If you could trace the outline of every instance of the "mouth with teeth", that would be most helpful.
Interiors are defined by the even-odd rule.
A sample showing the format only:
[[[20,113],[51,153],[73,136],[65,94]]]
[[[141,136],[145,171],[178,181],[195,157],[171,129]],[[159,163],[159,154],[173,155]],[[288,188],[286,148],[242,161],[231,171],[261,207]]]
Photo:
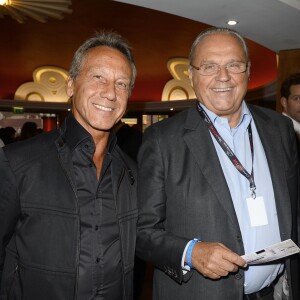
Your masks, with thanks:
[[[213,88],[211,89],[215,92],[225,92],[230,91],[234,88],[230,87],[226,87],[228,88]]]
[[[106,107],[101,105],[93,104],[97,109],[104,111],[106,111],[110,112],[114,110],[113,108]]]

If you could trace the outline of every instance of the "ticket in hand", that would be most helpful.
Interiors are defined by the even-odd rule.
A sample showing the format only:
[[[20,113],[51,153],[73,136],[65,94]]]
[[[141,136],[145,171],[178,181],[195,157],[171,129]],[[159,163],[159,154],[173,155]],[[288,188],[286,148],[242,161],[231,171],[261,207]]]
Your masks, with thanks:
[[[252,265],[261,264],[269,262],[285,257],[295,254],[300,252],[300,248],[290,239],[272,245],[256,252],[248,254],[241,256],[247,263],[248,265]]]

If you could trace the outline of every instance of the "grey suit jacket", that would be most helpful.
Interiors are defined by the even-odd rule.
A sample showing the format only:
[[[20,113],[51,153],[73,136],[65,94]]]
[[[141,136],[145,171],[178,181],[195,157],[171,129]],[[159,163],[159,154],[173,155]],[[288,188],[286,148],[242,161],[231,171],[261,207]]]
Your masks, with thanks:
[[[244,278],[243,269],[220,280],[212,280],[205,278],[195,270],[183,276],[181,268],[181,259],[185,246],[190,239],[200,236],[203,241],[221,242],[238,254],[244,254],[242,237],[229,190],[210,134],[205,124],[197,112],[196,107],[192,107],[188,110],[180,113],[171,118],[153,125],[145,132],[143,144],[139,153],[139,182],[138,186],[139,212],[137,247],[137,253],[140,257],[153,263],[156,267],[154,275],[154,299],[164,300],[185,299],[227,299],[242,300]],[[267,157],[274,187],[281,236],[282,240],[293,237],[297,242],[296,218],[299,200],[298,188],[299,184],[299,168],[293,129],[290,122],[274,111],[256,107],[250,107],[255,122]],[[287,270],[290,278],[290,260],[286,260]],[[294,262],[294,269],[298,265]],[[298,273],[298,268],[293,271]]]

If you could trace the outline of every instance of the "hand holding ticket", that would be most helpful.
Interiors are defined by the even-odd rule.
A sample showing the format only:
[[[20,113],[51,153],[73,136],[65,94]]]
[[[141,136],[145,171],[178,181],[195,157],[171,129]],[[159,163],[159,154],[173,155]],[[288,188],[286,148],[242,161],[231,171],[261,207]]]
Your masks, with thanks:
[[[247,263],[249,265],[261,264],[276,260],[285,257],[295,254],[300,252],[300,248],[290,239],[272,245],[256,252],[248,254],[241,256]]]

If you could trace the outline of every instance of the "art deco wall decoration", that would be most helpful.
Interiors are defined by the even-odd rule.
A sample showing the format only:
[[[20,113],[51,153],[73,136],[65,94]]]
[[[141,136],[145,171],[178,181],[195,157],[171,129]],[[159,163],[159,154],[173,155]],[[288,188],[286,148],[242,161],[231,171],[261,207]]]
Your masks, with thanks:
[[[69,98],[66,93],[66,81],[68,76],[68,72],[61,68],[50,66],[44,66],[34,70],[33,75],[33,81],[25,83],[18,87],[15,93],[14,100],[34,101],[55,102],[68,102]]]
[[[168,61],[167,64],[168,69],[174,79],[168,81],[164,87],[162,95],[162,101],[183,100],[195,99],[196,97],[195,93],[190,84],[189,78],[188,76],[189,60],[185,58],[173,58]]]

